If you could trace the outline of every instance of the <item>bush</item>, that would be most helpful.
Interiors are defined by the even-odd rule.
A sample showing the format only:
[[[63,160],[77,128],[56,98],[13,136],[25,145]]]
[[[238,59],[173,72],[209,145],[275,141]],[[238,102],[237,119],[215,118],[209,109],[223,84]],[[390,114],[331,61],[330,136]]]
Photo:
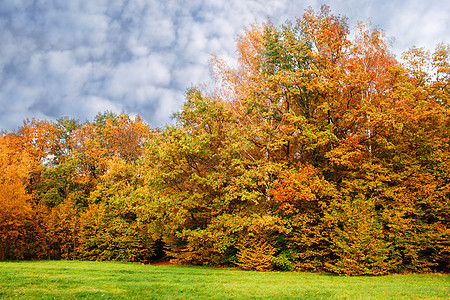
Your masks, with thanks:
[[[292,271],[294,267],[294,261],[293,263],[292,253],[289,251],[282,251],[281,253],[274,257],[273,257],[272,261],[274,269],[282,271]]]
[[[245,270],[249,270],[266,271],[272,269],[273,264],[272,262],[275,251],[274,247],[270,245],[267,241],[252,240],[248,241],[245,245],[241,245],[241,246],[237,255],[238,259],[236,263],[239,267]]]

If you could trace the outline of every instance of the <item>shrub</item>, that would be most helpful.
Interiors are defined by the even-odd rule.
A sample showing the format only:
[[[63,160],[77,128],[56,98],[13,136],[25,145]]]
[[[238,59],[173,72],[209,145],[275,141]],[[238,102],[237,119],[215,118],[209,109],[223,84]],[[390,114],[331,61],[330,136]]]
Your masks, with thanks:
[[[236,265],[245,270],[249,270],[266,271],[272,269],[273,263],[273,256],[275,252],[274,247],[270,245],[267,241],[261,241],[252,239],[246,242],[244,246],[242,243],[240,248],[239,246],[239,251],[237,254],[238,260],[236,263]]]

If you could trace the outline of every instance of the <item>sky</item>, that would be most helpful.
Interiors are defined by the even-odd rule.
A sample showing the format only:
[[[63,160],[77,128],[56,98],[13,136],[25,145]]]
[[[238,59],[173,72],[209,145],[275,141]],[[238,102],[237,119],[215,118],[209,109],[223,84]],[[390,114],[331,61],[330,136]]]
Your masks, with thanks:
[[[450,0],[347,0],[324,1],[302,0],[69,0],[0,0],[0,130],[14,131],[18,129],[26,118],[54,120],[64,116],[77,119],[81,122],[91,120],[100,112],[111,111],[119,114],[123,112],[131,116],[139,115],[153,127],[162,127],[173,122],[171,116],[181,108],[188,88],[209,82],[212,78],[208,61],[213,53],[230,62],[235,61],[235,40],[250,24],[269,20],[277,26],[300,17],[308,6],[318,9],[323,3],[329,5],[333,13],[347,17],[351,28],[359,21],[367,21],[393,38],[392,51],[398,55],[412,46],[425,47],[432,51],[439,42],[450,43]]]

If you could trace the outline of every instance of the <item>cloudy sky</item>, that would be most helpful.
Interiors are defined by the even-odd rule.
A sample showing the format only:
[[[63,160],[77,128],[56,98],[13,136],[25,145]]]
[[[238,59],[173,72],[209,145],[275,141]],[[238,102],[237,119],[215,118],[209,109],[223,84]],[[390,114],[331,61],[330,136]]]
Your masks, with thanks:
[[[433,49],[438,42],[450,43],[450,0],[339,0],[333,1],[291,0],[54,0],[0,0],[0,129],[11,131],[21,126],[24,118],[55,119],[64,116],[76,118],[83,122],[106,110],[133,115],[140,114],[152,127],[160,127],[170,122],[170,116],[181,107],[186,89],[211,79],[208,63],[211,52],[232,61],[235,57],[235,39],[244,27],[256,21],[265,21],[269,19],[276,25],[280,25],[288,19],[295,20],[309,5],[317,9],[322,4],[330,5],[333,13],[348,16],[350,26],[361,20],[369,21],[394,38],[393,51],[398,54],[414,45]]]

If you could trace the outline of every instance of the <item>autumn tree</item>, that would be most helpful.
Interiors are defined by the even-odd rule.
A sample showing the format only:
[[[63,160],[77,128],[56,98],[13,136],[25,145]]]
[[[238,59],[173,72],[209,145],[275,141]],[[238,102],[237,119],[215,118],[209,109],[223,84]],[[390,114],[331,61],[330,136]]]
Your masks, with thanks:
[[[268,270],[303,270],[326,271],[346,275],[378,275],[394,272],[448,271],[450,253],[448,239],[450,179],[449,45],[439,44],[433,53],[421,48],[410,48],[398,62],[390,50],[390,41],[381,31],[363,23],[350,30],[345,17],[333,15],[326,5],[317,10],[307,9],[301,18],[278,27],[269,22],[251,25],[237,40],[238,65],[232,68],[215,56],[212,61],[218,88],[210,91],[194,88],[188,90],[183,108],[175,115],[175,123],[153,132],[141,118],[109,112],[99,113],[92,122],[82,123],[63,117],[56,122],[27,120],[17,132],[1,134],[0,151],[0,258],[48,257],[138,261],[147,262],[164,256],[182,263],[237,266],[245,269]]]
[[[0,137],[0,170],[1,174],[0,181],[0,259],[4,259],[25,258],[29,245],[25,244],[29,235],[32,231],[33,224],[32,219],[33,215],[32,208],[30,201],[30,196],[27,192],[27,166],[29,159],[26,154],[20,151],[20,138],[14,134],[2,134]]]
[[[413,49],[404,56],[410,61],[405,66],[400,65],[389,51],[389,42],[381,32],[361,23],[356,29],[355,38],[351,41],[345,18],[333,16],[325,5],[316,13],[310,8],[294,25],[290,22],[278,29],[270,24],[252,26],[238,41],[239,67],[233,70],[216,58],[215,67],[223,87],[217,94],[235,114],[236,122],[242,129],[241,139],[248,148],[243,147],[240,152],[242,158],[247,157],[254,161],[254,174],[265,174],[254,181],[253,191],[257,191],[259,185],[273,191],[274,200],[262,189],[269,202],[280,203],[289,213],[293,208],[284,199],[296,199],[294,177],[286,177],[287,171],[295,172],[297,164],[310,165],[322,181],[310,199],[320,199],[316,215],[305,209],[286,219],[290,221],[302,215],[321,228],[324,254],[321,258],[310,243],[308,248],[313,254],[299,265],[305,266],[317,259],[321,262],[312,265],[338,273],[379,274],[401,269],[426,270],[438,265],[446,265],[435,256],[446,251],[444,240],[448,207],[447,181],[448,151],[448,109],[446,90],[448,83],[448,49],[441,45],[432,56],[419,49]],[[303,237],[308,229],[298,226],[290,236]],[[407,234],[401,234],[399,224],[409,229]],[[300,189],[304,192],[312,187],[306,185]],[[318,196],[318,191],[329,191],[325,194]],[[308,237],[307,242],[315,241],[315,237]]]

